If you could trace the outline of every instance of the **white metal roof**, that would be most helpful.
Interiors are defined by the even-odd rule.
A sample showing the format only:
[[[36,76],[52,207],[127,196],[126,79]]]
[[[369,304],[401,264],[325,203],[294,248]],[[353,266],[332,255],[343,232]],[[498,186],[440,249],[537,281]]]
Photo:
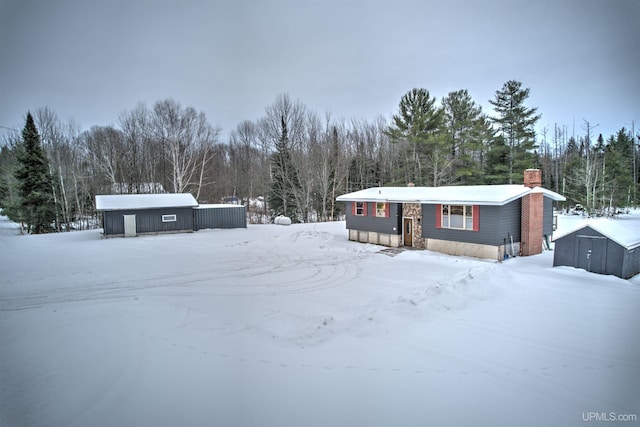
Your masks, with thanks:
[[[200,209],[217,208],[244,208],[244,205],[236,204],[201,204],[196,208]]]
[[[454,204],[503,205],[531,193],[541,193],[555,201],[565,201],[564,196],[540,187],[530,188],[523,185],[477,185],[474,186],[413,187],[375,187],[339,196],[336,201],[368,201],[417,203],[426,204]]]
[[[588,227],[608,238],[629,250],[640,247],[640,228],[637,227],[637,222],[633,222],[625,226],[625,222],[621,220],[613,220],[605,218],[599,218],[586,221],[577,226],[562,233],[555,235],[553,239],[555,242],[559,239],[582,229]]]
[[[100,211],[136,209],[175,207],[195,207],[199,205],[194,197],[188,193],[181,193],[177,194],[136,194],[114,195],[96,195],[96,209]]]

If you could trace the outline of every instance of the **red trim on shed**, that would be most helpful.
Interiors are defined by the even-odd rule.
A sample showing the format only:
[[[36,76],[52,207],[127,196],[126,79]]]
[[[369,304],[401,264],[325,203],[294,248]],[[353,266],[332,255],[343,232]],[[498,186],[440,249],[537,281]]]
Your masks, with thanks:
[[[437,228],[441,228],[442,222],[441,218],[442,212],[442,205],[440,204],[436,204],[436,222],[435,227]]]
[[[388,203],[385,203],[385,218],[389,218],[390,216],[390,203],[386,202]]]
[[[472,222],[473,220],[473,231],[479,231],[479,218],[480,206],[478,205],[473,205],[473,209],[472,213],[473,217]]]

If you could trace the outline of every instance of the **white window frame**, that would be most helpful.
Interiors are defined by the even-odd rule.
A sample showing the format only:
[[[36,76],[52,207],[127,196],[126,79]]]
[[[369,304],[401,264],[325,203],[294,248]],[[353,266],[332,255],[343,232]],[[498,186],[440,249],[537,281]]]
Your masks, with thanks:
[[[162,215],[162,222],[176,222],[177,220],[177,215],[175,214],[165,214],[167,215]]]
[[[365,208],[366,210],[365,203],[367,202],[357,202],[356,200],[355,205],[355,215],[358,216],[364,216]]]
[[[386,216],[387,203],[385,202],[376,202],[376,211],[375,216],[379,218],[385,218]],[[378,207],[382,204],[382,208]]]
[[[442,204],[441,207],[441,228],[473,231],[473,205],[464,205]],[[451,221],[452,217],[451,212],[453,207],[458,208],[462,207],[462,227],[457,227],[451,226]]]

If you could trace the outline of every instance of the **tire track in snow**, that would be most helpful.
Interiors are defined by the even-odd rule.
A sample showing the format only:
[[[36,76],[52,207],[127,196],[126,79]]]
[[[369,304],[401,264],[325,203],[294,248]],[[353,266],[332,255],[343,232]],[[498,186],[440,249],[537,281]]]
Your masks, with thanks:
[[[146,278],[111,280],[89,285],[79,285],[54,288],[50,290],[5,297],[0,302],[0,311],[12,311],[39,308],[47,304],[105,300],[114,300],[153,296],[273,296],[296,294],[321,291],[341,286],[359,277],[362,272],[360,262],[367,258],[370,254],[361,254],[347,258],[342,253],[323,257],[301,258],[293,250],[290,254],[273,253],[269,256],[259,255],[252,264],[221,269],[203,268],[196,271],[167,273]]]

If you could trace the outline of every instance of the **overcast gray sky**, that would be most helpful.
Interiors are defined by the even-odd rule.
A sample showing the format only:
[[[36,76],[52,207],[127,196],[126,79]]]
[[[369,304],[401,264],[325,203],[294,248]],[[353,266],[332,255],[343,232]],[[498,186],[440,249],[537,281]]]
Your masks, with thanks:
[[[26,111],[48,106],[64,121],[74,119],[84,131],[94,125],[117,124],[119,114],[142,102],[150,106],[157,100],[169,97],[205,113],[211,123],[222,128],[225,135],[243,120],[257,120],[282,92],[322,114],[329,112],[335,117],[374,119],[378,114],[388,118],[396,112],[401,96],[414,87],[426,88],[439,99],[452,90],[465,89],[491,114],[488,102],[508,79],[518,80],[531,89],[528,105],[539,107],[540,126],[566,125],[582,134],[583,118],[601,126],[594,130],[607,136],[623,126],[640,128],[640,0],[421,1],[255,0],[171,1],[119,0],[0,0],[0,126],[23,128]]]

